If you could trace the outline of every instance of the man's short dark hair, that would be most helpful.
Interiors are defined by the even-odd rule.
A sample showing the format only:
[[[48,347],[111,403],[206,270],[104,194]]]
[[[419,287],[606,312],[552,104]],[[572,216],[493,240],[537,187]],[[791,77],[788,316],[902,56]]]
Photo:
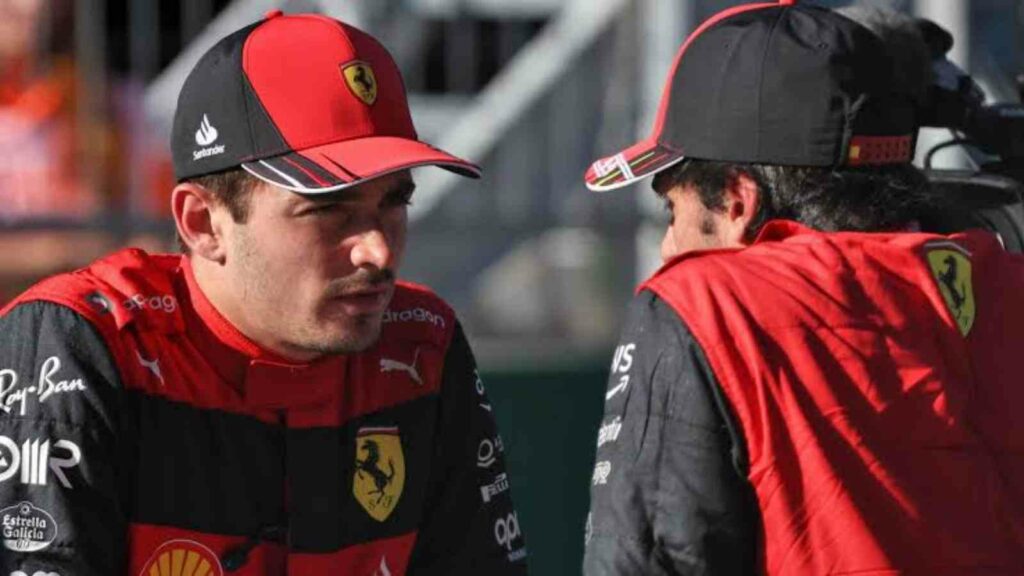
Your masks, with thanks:
[[[800,167],[758,164],[741,164],[695,159],[688,159],[655,176],[654,186],[660,195],[679,185],[692,185],[697,191],[703,205],[710,210],[722,210],[724,206],[724,188],[742,173],[751,178],[759,188],[761,200],[758,212],[748,228],[748,237],[753,239],[767,221],[774,219],[789,219],[821,231],[831,232],[838,231],[866,232],[903,230],[916,221],[940,208],[941,199],[930,187],[924,174],[911,164],[880,166],[840,168],[822,167]]]
[[[184,181],[200,186],[210,191],[213,196],[214,201],[227,208],[234,221],[238,223],[245,223],[248,219],[252,193],[256,186],[261,181],[241,168],[237,168],[226,171],[189,178]],[[188,254],[190,250],[179,235],[175,238],[182,253]]]

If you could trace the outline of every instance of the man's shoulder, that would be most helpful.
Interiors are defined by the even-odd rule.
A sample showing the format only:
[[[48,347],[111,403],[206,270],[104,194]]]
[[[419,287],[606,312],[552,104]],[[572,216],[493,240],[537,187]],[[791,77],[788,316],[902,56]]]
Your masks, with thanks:
[[[948,236],[911,232],[826,232],[814,230],[791,222],[771,222],[752,244],[742,247],[693,251],[679,256],[665,264],[648,281],[648,285],[666,281],[672,282],[684,275],[688,284],[703,283],[718,286],[760,280],[789,271],[800,270],[798,277],[812,280],[821,277],[838,277],[868,265],[880,265],[880,258],[893,259],[919,258],[922,249],[937,241],[964,241],[965,235]],[[869,252],[878,258],[865,259],[861,256]]]
[[[181,255],[152,255],[140,249],[128,248],[111,254],[80,269],[46,278],[34,285],[10,302],[0,311],[2,315],[19,306],[31,303],[51,303],[69,308],[95,325],[119,330],[132,323],[137,323],[140,317],[146,317],[144,324],[157,326],[168,323],[169,317],[179,309],[172,280],[180,267]]]

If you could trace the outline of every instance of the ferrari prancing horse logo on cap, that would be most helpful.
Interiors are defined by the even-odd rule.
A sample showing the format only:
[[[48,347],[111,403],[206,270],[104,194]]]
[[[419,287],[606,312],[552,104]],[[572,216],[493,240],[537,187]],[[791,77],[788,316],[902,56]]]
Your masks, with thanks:
[[[342,72],[348,86],[355,96],[368,105],[372,106],[376,101],[378,92],[377,83],[373,70],[369,64],[359,61],[347,64],[342,68]]]

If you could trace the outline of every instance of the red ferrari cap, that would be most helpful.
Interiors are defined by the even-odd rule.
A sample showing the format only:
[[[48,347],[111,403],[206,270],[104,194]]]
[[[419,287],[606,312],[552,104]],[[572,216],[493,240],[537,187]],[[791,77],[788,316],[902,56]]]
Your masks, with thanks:
[[[276,10],[268,12],[265,19],[223,38],[201,58],[186,80],[180,94],[174,120],[171,142],[175,175],[179,181],[240,166],[260,179],[296,192],[313,194],[340,190],[394,171],[432,164],[469,177],[480,177],[479,167],[420,141],[414,128],[400,71],[385,48],[368,34],[335,19],[313,14],[285,15]]]

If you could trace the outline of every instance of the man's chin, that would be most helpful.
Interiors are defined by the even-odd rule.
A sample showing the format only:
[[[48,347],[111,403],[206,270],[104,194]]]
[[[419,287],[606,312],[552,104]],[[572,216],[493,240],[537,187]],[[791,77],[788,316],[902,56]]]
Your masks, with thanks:
[[[346,326],[333,327],[329,330],[330,334],[325,334],[318,344],[317,348],[319,352],[326,354],[349,354],[362,352],[370,348],[377,343],[380,338],[382,325],[381,318],[377,317],[371,320],[351,322],[345,322]]]

